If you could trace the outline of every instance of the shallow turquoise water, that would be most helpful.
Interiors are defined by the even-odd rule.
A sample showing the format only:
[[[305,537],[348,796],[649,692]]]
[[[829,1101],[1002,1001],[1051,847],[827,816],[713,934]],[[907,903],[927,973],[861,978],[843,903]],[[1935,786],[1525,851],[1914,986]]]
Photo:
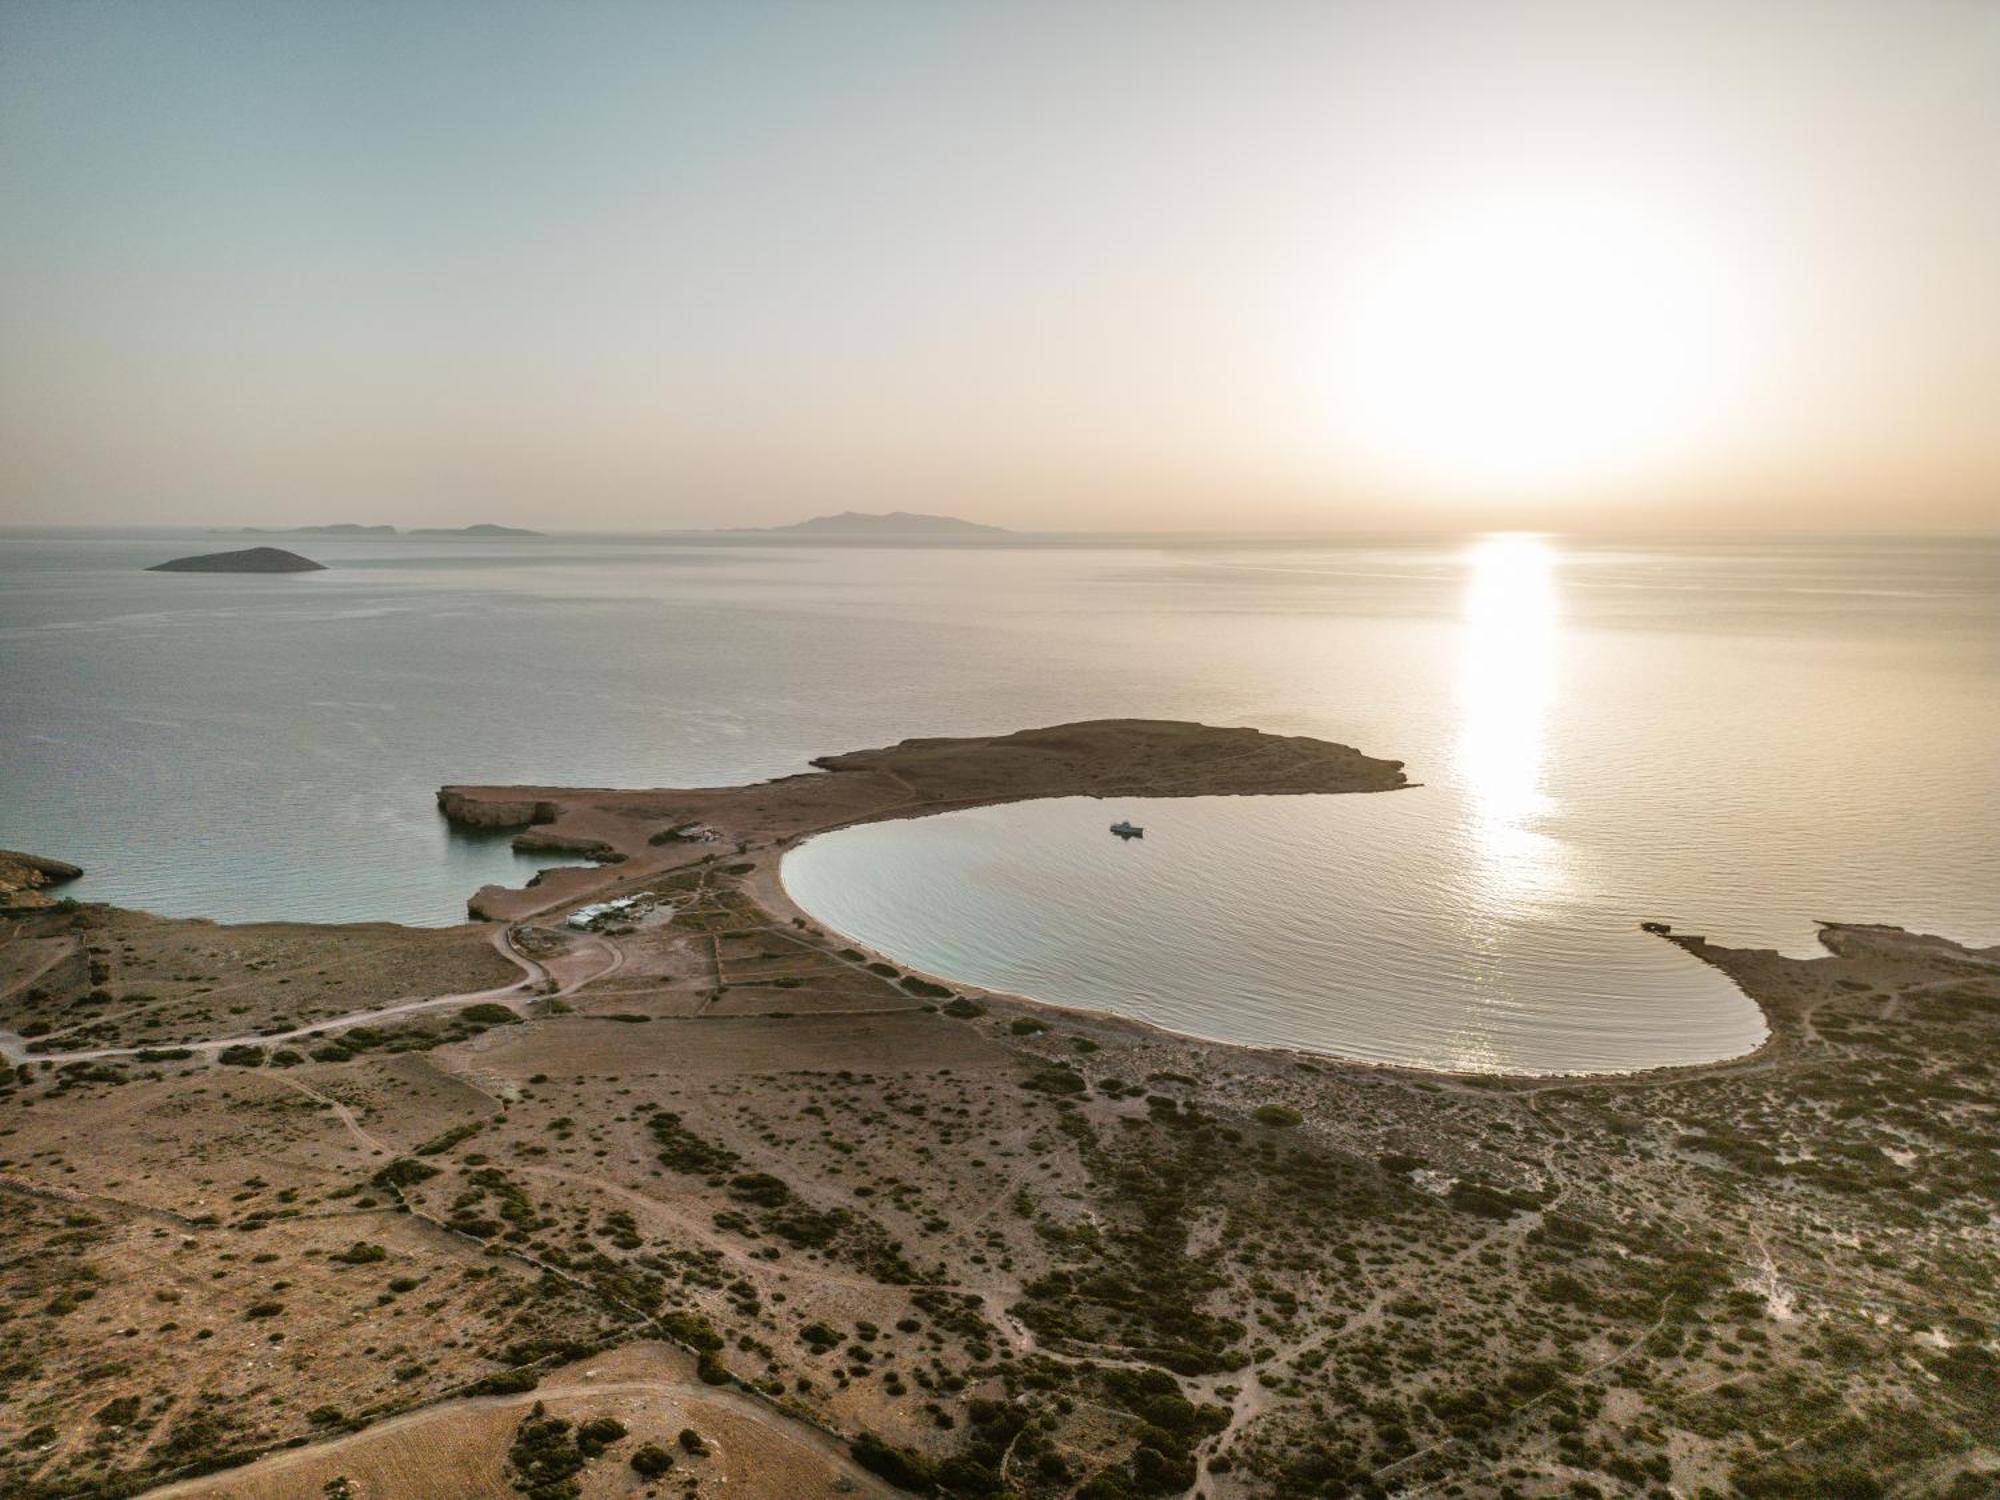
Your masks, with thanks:
[[[1175,799],[1059,799],[872,824],[816,837],[786,856],[783,879],[796,902],[823,922],[914,968],[987,988],[1136,1017],[1182,1032],[1236,1042],[1306,1048],[1379,1062],[1482,1071],[1605,1071],[1701,1062],[1750,1050],[1766,1035],[1758,1010],[1718,972],[1637,927],[1632,914],[1609,909],[1581,861],[1553,853],[1530,891],[1458,857],[1466,807],[1450,789],[1422,788],[1389,794]],[[1106,831],[1116,817],[1142,824],[1145,837],[1123,842]]]

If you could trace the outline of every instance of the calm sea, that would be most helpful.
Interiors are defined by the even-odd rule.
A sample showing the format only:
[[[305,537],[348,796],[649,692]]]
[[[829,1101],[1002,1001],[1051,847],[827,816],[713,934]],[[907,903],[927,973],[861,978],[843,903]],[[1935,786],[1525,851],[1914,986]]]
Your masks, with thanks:
[[[1632,928],[1657,916],[1732,941],[1811,951],[1814,918],[1891,921],[1991,944],[2000,933],[2000,546],[1916,541],[1619,546],[1516,537],[1413,543],[876,549],[693,545],[654,540],[295,540],[330,570],[279,578],[147,574],[145,565],[232,538],[0,535],[0,844],[76,860],[91,871],[76,893],[188,916],[452,922],[475,886],[532,872],[499,841],[452,836],[432,810],[439,783],[703,784],[787,774],[825,750],[1090,717],[1171,716],[1323,736],[1404,760],[1422,788],[1386,796],[1187,803],[1050,803],[849,831],[813,842],[787,862],[787,879],[809,907],[910,964],[1058,1001],[1128,1009],[1189,1031],[1408,1060],[1500,1067],[1631,1066],[1739,1051],[1758,1037],[1755,1013],[1704,969]],[[1149,828],[1144,844],[1117,845],[1103,827],[1128,814]]]

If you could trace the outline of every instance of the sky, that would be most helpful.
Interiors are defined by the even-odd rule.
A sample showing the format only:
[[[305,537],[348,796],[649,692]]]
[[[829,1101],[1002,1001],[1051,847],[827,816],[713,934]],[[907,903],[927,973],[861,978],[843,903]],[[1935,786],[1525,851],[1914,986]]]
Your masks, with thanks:
[[[2000,0],[1334,4],[736,0],[714,3],[9,0],[0,10],[0,524],[508,524],[624,530],[766,524],[841,509],[941,511],[1022,529],[2000,530]]]

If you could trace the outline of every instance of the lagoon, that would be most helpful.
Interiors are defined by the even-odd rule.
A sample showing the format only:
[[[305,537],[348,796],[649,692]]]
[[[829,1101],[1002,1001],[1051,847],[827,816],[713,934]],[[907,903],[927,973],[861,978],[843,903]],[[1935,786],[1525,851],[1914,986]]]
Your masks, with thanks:
[[[812,917],[898,962],[962,984],[1141,1019],[1177,1032],[1238,1043],[1298,1048],[1369,1061],[1457,1071],[1552,1073],[1620,1071],[1707,1062],[1752,1050],[1767,1034],[1758,1008],[1717,971],[1638,927],[1579,863],[1552,851],[1540,869],[1497,868],[1461,857],[1471,811],[1451,789],[1424,787],[1384,794],[1166,799],[1057,799],[860,826],[814,837],[785,856],[787,892]],[[1142,824],[1144,839],[1120,840],[1107,831],[1114,815]]]

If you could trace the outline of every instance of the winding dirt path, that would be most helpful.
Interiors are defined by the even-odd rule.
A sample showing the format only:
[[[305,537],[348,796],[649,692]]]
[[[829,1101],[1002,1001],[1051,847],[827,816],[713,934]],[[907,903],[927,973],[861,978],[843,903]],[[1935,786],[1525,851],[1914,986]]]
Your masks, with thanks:
[[[48,949],[39,962],[27,972],[15,978],[6,988],[4,995],[8,998],[31,987],[57,965],[81,951],[81,940],[73,937],[37,938],[24,939],[19,936],[18,923],[16,932],[9,934],[6,940],[7,947],[18,941],[40,945]]]
[[[511,926],[497,927],[491,940],[495,950],[522,969],[524,977],[509,984],[479,991],[405,1000],[392,1005],[344,1014],[281,1032],[243,1034],[171,1044],[198,1053],[214,1053],[233,1045],[267,1046],[309,1038],[318,1038],[356,1027],[433,1010],[485,1002],[503,1003],[518,1011],[521,1006],[540,997],[535,988],[545,982],[557,982],[556,996],[566,996],[619,970],[626,961],[619,947],[593,934],[591,940],[607,959],[602,969],[558,982],[544,963],[523,953],[515,944]],[[14,1032],[0,1031],[0,1058],[12,1064],[44,1062],[62,1063],[130,1057],[145,1051],[168,1050],[163,1046],[105,1048],[45,1053],[28,1052],[26,1040]]]
[[[314,1089],[282,1070],[267,1075],[283,1085],[328,1108],[365,1151],[386,1156],[394,1156],[394,1151],[364,1128],[351,1108],[338,1099]]]

